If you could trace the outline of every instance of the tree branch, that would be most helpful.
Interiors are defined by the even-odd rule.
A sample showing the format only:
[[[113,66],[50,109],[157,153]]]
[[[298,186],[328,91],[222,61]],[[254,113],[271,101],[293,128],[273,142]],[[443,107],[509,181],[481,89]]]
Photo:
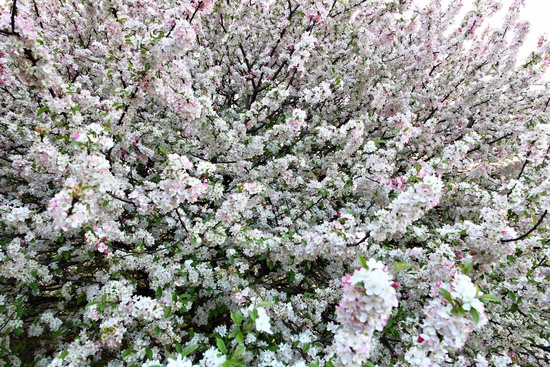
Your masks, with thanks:
[[[540,218],[534,226],[529,231],[522,235],[516,238],[512,239],[501,239],[501,242],[504,243],[517,241],[521,240],[525,238],[539,227],[548,212],[546,209]]]

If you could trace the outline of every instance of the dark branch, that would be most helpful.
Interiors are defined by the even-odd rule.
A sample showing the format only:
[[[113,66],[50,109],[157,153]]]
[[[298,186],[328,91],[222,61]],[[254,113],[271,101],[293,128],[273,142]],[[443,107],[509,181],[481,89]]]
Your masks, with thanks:
[[[504,243],[517,241],[521,240],[525,238],[539,227],[548,212],[546,209],[540,218],[534,226],[529,231],[522,235],[516,238],[512,239],[502,239],[501,242]]]

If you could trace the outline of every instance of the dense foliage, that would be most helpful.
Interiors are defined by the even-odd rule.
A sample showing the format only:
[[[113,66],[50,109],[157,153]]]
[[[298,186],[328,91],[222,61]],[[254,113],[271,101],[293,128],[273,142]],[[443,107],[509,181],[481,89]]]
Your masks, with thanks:
[[[0,13],[0,360],[7,366],[498,366],[541,366],[550,364],[550,251],[545,218],[550,208],[549,115],[550,93],[541,79],[550,61],[548,41],[541,37],[538,48],[522,61],[516,57],[529,26],[519,21],[520,0],[508,8],[502,26],[488,26],[486,20],[500,10],[497,1],[481,0],[460,20],[458,1],[448,7],[435,0],[423,8],[408,0],[103,0],[8,0]]]

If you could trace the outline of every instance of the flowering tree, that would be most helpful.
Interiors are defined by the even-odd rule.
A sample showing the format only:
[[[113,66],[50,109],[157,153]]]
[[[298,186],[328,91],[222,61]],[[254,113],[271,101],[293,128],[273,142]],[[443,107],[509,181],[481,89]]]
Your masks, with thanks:
[[[550,208],[549,115],[550,94],[541,78],[550,61],[550,46],[543,37],[525,61],[515,56],[529,27],[518,20],[520,0],[508,9],[502,27],[489,27],[484,21],[500,9],[496,1],[477,1],[474,9],[458,20],[460,5],[442,6],[438,0],[421,9],[408,0],[288,0],[284,1],[112,0],[98,1],[8,0],[0,15],[0,191],[0,359],[4,366],[533,366],[549,365],[550,253],[544,220]]]

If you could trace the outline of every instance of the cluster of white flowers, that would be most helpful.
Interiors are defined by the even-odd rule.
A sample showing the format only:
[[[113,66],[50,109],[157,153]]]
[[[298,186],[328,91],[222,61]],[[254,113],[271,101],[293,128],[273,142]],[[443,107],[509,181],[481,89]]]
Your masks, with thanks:
[[[241,213],[245,210],[248,203],[249,197],[246,193],[236,193],[234,194],[230,194],[216,214],[216,218],[221,221],[227,224],[235,221],[239,219]]]
[[[291,116],[287,119],[287,123],[292,129],[296,131],[300,131],[305,125],[306,127],[306,111],[305,111],[298,109],[293,109],[292,112]]]
[[[317,41],[316,37],[309,33],[304,33],[301,38],[299,42],[294,45],[294,52],[290,60],[288,67],[290,70],[295,69],[301,73],[305,73],[306,71],[305,67],[311,55],[312,50],[314,46]]]
[[[321,82],[319,85],[311,89],[306,89],[302,91],[304,98],[307,103],[313,103],[311,104],[319,103],[325,100],[331,96],[332,92],[330,83],[326,82]]]
[[[208,188],[207,184],[202,182],[198,179],[189,175],[187,171],[194,167],[187,157],[176,154],[169,154],[167,165],[162,174],[163,180],[159,182],[158,186],[160,190],[149,194],[152,200],[161,211],[165,213],[174,209],[184,202],[195,202],[202,193]]]
[[[18,281],[27,286],[35,281],[37,277],[41,277],[44,281],[48,281],[52,279],[52,277],[45,266],[39,263],[36,258],[37,254],[33,251],[27,250],[22,242],[17,239],[15,239],[5,245],[4,248],[0,249],[0,273],[3,277],[16,279]]]
[[[443,189],[443,184],[441,179],[435,175],[429,175],[420,171],[418,175],[421,181],[416,183],[403,192],[395,199],[391,203],[387,211],[385,208],[380,210],[376,213],[377,221],[370,224],[371,231],[371,235],[375,240],[380,241],[384,240],[387,236],[391,236],[397,234],[401,235],[405,233],[408,226],[421,217],[424,212],[438,205]]]
[[[375,331],[382,331],[391,315],[392,309],[398,306],[398,302],[392,277],[382,263],[370,258],[366,263],[367,267],[361,267],[351,275],[346,275],[343,279],[344,294],[337,310],[337,320],[343,327],[336,332],[334,343],[334,350],[342,366],[360,366],[369,358],[372,346],[372,339]]]
[[[64,169],[60,172],[69,176],[64,180],[64,187],[49,202],[48,208],[52,216],[55,226],[65,231],[80,228],[97,220],[90,214],[100,212],[104,202],[113,199],[106,193],[113,192],[118,194],[123,185],[113,174],[111,164],[101,152],[111,148],[114,143],[103,127],[96,123],[92,123],[84,131],[73,136],[73,142],[80,143],[74,146],[76,153],[72,160],[63,165],[58,158],[58,165]],[[113,204],[112,210],[118,211],[118,206]]]
[[[106,150],[111,148],[114,144],[114,142],[107,132],[104,127],[97,123],[93,123],[88,125],[80,132],[75,133],[72,137],[72,141],[80,144],[76,146],[78,150],[80,145],[85,146],[91,145],[89,146],[95,145],[100,150]]]
[[[270,318],[266,311],[265,307],[257,307],[253,304],[252,304],[246,308],[241,309],[242,314],[246,317],[249,317],[251,312],[255,311],[256,317],[254,322],[255,326],[255,329],[259,332],[270,334],[273,334],[273,331],[271,329]],[[255,300],[254,296],[251,300]]]
[[[30,209],[24,206],[4,206],[0,208],[0,214],[3,222],[13,228],[20,233],[24,233],[27,228],[25,222],[31,215]]]
[[[441,288],[448,296],[441,295],[431,300],[425,308],[424,312],[426,317],[422,327],[422,332],[417,339],[417,345],[409,350],[405,356],[406,360],[414,366],[429,366],[435,360],[444,360],[449,352],[463,348],[471,332],[475,330],[479,330],[489,322],[485,314],[484,305],[479,298],[483,295],[466,274],[455,273],[450,283],[441,284]],[[425,357],[429,354],[430,358]]]

